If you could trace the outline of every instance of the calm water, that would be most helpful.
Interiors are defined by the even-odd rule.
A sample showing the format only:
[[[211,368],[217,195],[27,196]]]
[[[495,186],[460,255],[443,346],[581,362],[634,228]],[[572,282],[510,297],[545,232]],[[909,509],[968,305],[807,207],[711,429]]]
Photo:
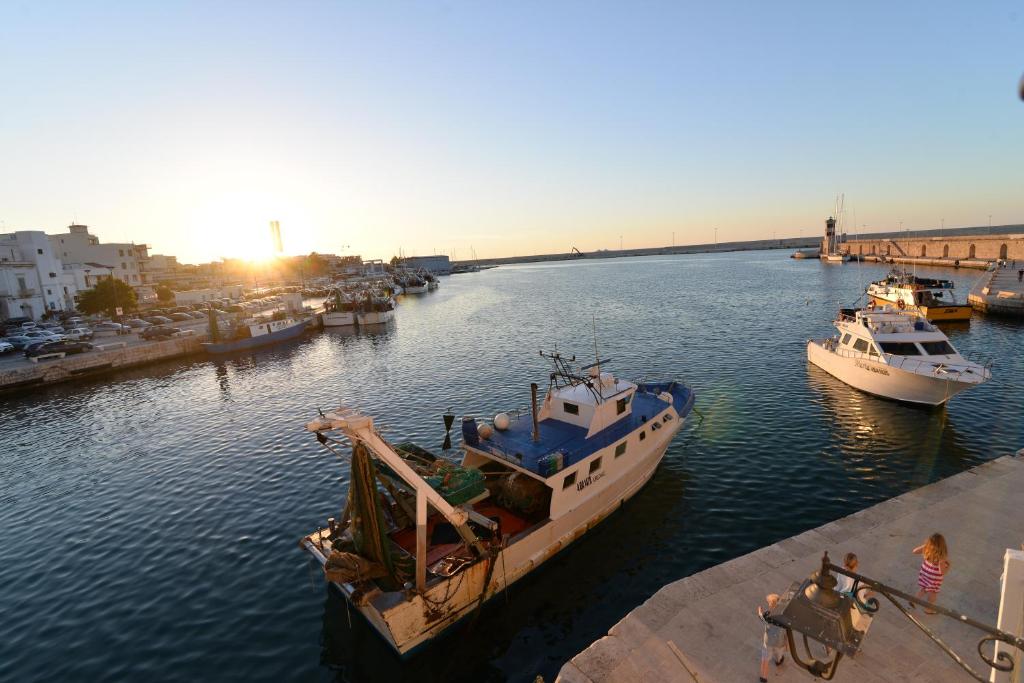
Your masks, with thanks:
[[[318,334],[287,346],[232,360],[174,362],[85,383],[0,400],[0,680],[531,680],[538,672],[551,681],[559,666],[665,583],[1024,446],[1024,367],[1021,324],[976,317],[970,327],[949,332],[961,352],[979,351],[996,359],[994,381],[932,412],[860,395],[805,362],[805,339],[833,333],[829,321],[839,303],[849,304],[882,267],[791,261],[780,251],[527,265],[445,278],[439,291],[402,302],[394,327],[377,334]],[[301,427],[317,410],[345,402],[376,415],[388,434],[436,447],[444,436],[440,415],[447,409],[481,415],[528,404],[530,381],[543,382],[547,371],[536,350],[555,347],[592,358],[594,318],[600,351],[623,377],[681,378],[695,387],[704,421],[693,418],[676,439],[651,484],[621,512],[486,610],[473,629],[464,629],[402,665],[323,583],[297,546],[299,537],[341,510],[348,472]],[[978,272],[934,271],[956,279],[963,297]]]

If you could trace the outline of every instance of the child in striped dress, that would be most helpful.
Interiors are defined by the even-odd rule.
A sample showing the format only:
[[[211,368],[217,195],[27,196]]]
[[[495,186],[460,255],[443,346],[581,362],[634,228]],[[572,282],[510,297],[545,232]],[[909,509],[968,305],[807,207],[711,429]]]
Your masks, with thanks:
[[[922,555],[923,557],[918,577],[918,583],[919,589],[916,596],[919,600],[926,595],[929,603],[934,604],[944,578],[948,572],[951,565],[948,559],[948,550],[946,542],[942,534],[936,533],[930,536],[927,541],[914,549],[913,553]],[[934,610],[925,608],[925,613],[930,614],[935,614]],[[909,607],[913,608],[915,604],[911,603]]]

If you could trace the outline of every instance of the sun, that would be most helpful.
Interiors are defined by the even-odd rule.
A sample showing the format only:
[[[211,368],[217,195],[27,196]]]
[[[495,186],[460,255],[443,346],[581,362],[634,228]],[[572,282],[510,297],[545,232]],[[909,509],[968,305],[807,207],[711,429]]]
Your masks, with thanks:
[[[212,259],[235,258],[257,263],[265,263],[285,253],[295,253],[299,246],[305,246],[308,231],[305,227],[304,213],[285,201],[254,192],[239,191],[220,194],[196,208],[191,222],[193,234],[205,242],[205,250]],[[273,220],[279,221],[283,248],[282,253],[278,253],[272,235],[270,224]]]

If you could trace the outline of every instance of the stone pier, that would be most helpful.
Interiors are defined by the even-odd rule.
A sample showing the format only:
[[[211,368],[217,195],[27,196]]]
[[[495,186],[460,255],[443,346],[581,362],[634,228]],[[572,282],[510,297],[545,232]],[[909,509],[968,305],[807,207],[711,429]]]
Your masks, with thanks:
[[[997,267],[987,274],[970,292],[968,300],[975,309],[987,312],[1024,317],[1024,284],[1021,280],[1020,270],[1024,269],[1024,260],[1019,260],[1014,266],[1012,261],[1004,267]]]
[[[1024,541],[1024,449],[1015,456],[1005,456],[665,586],[610,629],[609,633],[564,665],[557,680],[566,683],[672,682],[727,683],[757,680],[763,626],[755,612],[767,593],[783,593],[793,581],[803,579],[818,567],[823,550],[838,564],[849,550],[860,556],[860,572],[913,595],[921,557],[910,552],[934,531],[943,532],[949,544],[951,567],[937,600],[942,605],[989,624],[996,625],[1005,549],[1019,549]],[[973,680],[884,598],[859,654],[842,659],[835,680],[862,683],[889,681],[958,681]],[[987,680],[990,670],[978,656],[976,648],[982,633],[943,616],[925,616],[919,608],[915,613]],[[809,683],[814,679],[787,659],[781,667],[770,667],[771,683]],[[1017,653],[1017,667],[1024,667],[1024,653]]]

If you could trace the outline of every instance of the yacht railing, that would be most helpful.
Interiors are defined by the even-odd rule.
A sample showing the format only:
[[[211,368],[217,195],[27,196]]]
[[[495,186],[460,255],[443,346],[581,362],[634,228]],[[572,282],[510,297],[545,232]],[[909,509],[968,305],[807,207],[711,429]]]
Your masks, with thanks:
[[[961,364],[951,364],[944,362],[891,354],[873,355],[841,348],[835,338],[828,338],[823,344],[824,348],[842,357],[855,359],[877,364],[881,367],[891,367],[904,370],[918,374],[930,374],[936,376],[954,376],[958,378],[965,373],[974,375],[979,374],[972,368],[966,367]],[[992,360],[983,363],[968,357],[960,356],[968,363],[982,367],[981,376],[986,380],[991,379],[991,372]]]

